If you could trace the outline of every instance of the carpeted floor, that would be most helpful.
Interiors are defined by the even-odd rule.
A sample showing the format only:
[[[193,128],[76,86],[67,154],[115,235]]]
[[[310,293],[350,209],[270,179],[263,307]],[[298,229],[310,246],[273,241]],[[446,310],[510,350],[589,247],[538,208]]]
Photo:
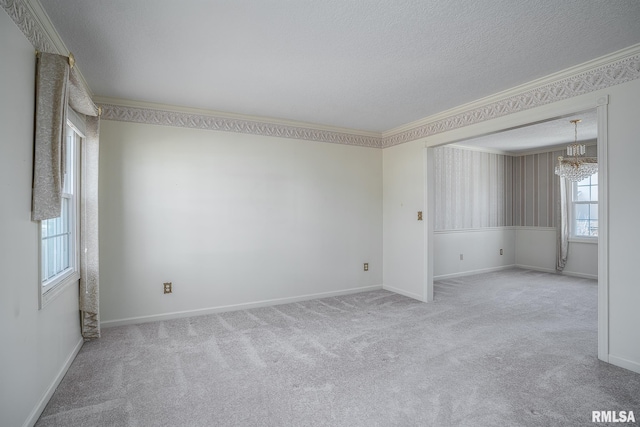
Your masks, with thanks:
[[[516,269],[436,282],[434,303],[425,304],[384,290],[257,309],[105,329],[102,339],[85,344],[38,421],[37,426],[408,426],[590,426],[592,410],[631,410],[640,417],[640,375],[597,361],[597,285],[595,281]]]

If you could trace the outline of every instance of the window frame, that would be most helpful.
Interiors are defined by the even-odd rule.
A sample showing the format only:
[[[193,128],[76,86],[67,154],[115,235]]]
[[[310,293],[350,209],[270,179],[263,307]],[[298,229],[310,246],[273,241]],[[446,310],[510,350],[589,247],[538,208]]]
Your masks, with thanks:
[[[62,197],[69,200],[69,212],[71,237],[69,246],[70,260],[70,266],[56,275],[46,280],[43,277],[43,265],[44,261],[43,250],[43,221],[39,221],[38,243],[39,263],[38,285],[39,289],[39,309],[43,308],[72,284],[77,283],[80,278],[80,164],[80,153],[82,140],[85,136],[72,121],[69,116],[65,130],[65,145],[72,137],[71,146],[69,151],[71,167],[67,169],[67,174],[70,174],[72,193],[63,193]]]
[[[570,233],[569,240],[570,242],[591,243],[598,243],[598,236],[593,236],[577,235],[577,222],[578,221],[576,211],[578,205],[595,205],[597,209],[600,200],[576,200],[578,183],[577,181],[575,182],[571,182],[570,199],[571,203],[570,216]],[[596,187],[599,195],[598,177],[594,178],[597,173],[590,177],[590,187]],[[599,217],[598,220],[598,229],[599,227]]]

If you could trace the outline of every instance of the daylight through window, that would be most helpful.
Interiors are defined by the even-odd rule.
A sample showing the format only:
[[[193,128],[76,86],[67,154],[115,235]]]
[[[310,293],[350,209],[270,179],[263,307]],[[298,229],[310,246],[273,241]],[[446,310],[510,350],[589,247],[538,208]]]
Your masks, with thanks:
[[[61,213],[59,217],[41,221],[41,270],[42,292],[44,294],[73,276],[78,271],[77,240],[77,213],[78,209],[77,194],[78,184],[77,180],[78,162],[78,153],[80,136],[69,124],[66,129],[65,148],[65,173],[63,181],[63,188],[61,205]]]
[[[573,183],[572,201],[573,225],[572,235],[575,237],[598,237],[598,174],[596,173],[591,176],[581,181]]]

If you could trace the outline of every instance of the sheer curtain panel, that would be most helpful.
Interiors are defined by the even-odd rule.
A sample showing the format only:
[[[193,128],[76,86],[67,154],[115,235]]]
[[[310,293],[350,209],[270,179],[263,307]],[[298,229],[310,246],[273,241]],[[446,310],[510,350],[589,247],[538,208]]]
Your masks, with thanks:
[[[570,182],[565,177],[558,177],[559,184],[558,205],[557,237],[557,258],[556,271],[563,271],[566,264],[568,255],[569,223],[569,204],[570,202],[569,193],[571,186]]]

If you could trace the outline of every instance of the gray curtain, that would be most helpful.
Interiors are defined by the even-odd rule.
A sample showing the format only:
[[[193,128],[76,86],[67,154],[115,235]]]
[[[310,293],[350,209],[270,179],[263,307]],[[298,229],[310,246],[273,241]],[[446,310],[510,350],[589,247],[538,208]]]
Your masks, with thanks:
[[[80,221],[80,302],[82,334],[85,339],[99,338],[100,334],[99,313],[98,192],[99,140],[99,111],[87,93],[76,69],[69,66],[69,57],[47,53],[38,53],[36,88],[36,126],[34,146],[34,179],[32,220],[39,220],[58,217],[61,211],[61,193],[64,162],[63,141],[67,118],[67,105],[84,117],[86,134],[81,146]]]
[[[34,166],[32,200],[32,221],[43,220],[60,216],[64,172],[64,135],[66,124],[68,97],[69,64],[67,58],[63,56],[45,53],[39,53],[37,57],[36,76],[36,96],[34,158]]]
[[[556,271],[563,271],[567,261],[568,254],[569,222],[569,207],[570,201],[569,192],[571,188],[571,184],[565,177],[558,177],[559,184],[558,201],[557,242],[557,256]]]

